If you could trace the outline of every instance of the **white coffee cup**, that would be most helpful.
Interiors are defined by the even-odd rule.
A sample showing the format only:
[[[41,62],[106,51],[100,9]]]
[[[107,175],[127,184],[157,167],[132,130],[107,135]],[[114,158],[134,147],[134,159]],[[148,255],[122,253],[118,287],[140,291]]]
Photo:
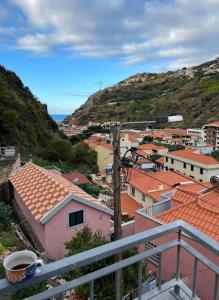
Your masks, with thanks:
[[[3,263],[6,272],[6,276],[9,282],[13,283],[20,283],[26,281],[31,278],[32,278],[36,271],[36,268],[40,266],[42,267],[44,263],[41,259],[37,259],[37,257],[35,253],[31,251],[27,250],[22,250],[24,251],[18,251],[13,253],[6,257]]]

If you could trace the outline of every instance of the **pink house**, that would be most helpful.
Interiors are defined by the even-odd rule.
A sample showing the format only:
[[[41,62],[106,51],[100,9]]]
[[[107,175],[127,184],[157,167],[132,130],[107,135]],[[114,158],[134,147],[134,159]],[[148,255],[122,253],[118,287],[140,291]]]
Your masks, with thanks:
[[[173,208],[153,216],[147,215],[144,208],[135,212],[135,233],[154,228],[163,224],[178,220],[183,220],[201,231],[217,242],[219,242],[219,196],[218,192],[210,191],[204,194],[195,194],[195,192],[188,191],[181,189],[177,189],[173,198]],[[198,296],[203,300],[213,299],[215,279],[214,273],[206,266],[199,262],[198,264],[197,281],[196,291]],[[194,259],[189,253],[182,249],[180,257],[180,271],[187,285],[191,286],[192,282]],[[163,265],[162,278],[163,280],[167,281],[171,279],[176,271],[176,252],[174,248],[164,252],[163,262],[169,262]],[[187,236],[183,236],[184,239],[201,253],[217,265],[219,265],[219,258],[211,253],[191,238]],[[152,248],[176,238],[177,237],[172,234],[167,237],[155,240],[142,246],[140,250]],[[159,256],[153,256],[149,261],[149,269],[152,271],[158,271]]]
[[[14,206],[20,217],[26,219],[26,227],[31,237],[46,253],[46,255],[52,259],[62,258],[66,253],[64,243],[68,241],[86,224],[91,228],[93,232],[100,230],[108,238],[110,238],[111,232],[111,221],[112,211],[97,200],[78,187],[59,175],[51,172],[29,162],[14,175],[9,178],[14,190]]]

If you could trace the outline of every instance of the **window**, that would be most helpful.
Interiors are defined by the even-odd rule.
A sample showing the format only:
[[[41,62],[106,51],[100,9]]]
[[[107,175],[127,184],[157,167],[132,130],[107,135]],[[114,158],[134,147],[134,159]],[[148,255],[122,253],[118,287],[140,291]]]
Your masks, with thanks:
[[[200,168],[200,174],[203,174],[203,170],[204,172],[203,168]]]
[[[183,168],[186,169],[186,163],[183,163]]]
[[[174,159],[171,159],[171,164],[174,164]]]
[[[168,157],[166,157],[166,162],[168,162]]]
[[[145,196],[142,192],[142,201],[145,202]]]
[[[81,211],[77,211],[75,212],[69,213],[69,227],[75,226],[83,223],[83,210],[79,210]]]
[[[131,185],[131,193],[134,197],[135,195],[135,187],[134,189]]]
[[[191,165],[191,171],[194,171],[194,167],[195,166]]]
[[[155,254],[155,255],[149,257],[148,260],[149,260],[155,264],[158,265],[159,263],[159,254]],[[150,242],[146,242],[145,245],[145,250],[150,250],[156,247],[156,245]]]

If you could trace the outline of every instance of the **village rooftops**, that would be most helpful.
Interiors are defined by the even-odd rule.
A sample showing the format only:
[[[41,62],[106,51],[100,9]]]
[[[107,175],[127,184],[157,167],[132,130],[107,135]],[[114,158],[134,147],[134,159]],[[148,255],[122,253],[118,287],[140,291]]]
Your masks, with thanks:
[[[219,194],[216,192],[210,192],[206,194],[200,195],[202,196],[193,195],[190,193],[180,191],[185,195],[181,195],[181,199],[184,204],[180,205],[165,212],[159,214],[154,217],[162,222],[167,223],[178,220],[182,220],[187,222],[207,235],[217,241],[219,241]]]
[[[193,164],[196,162],[200,164],[206,165],[210,166],[209,165],[213,166],[214,165],[219,165],[219,161],[210,156],[199,154],[197,150],[195,149],[183,149],[185,150],[180,150],[174,151],[164,154],[164,156],[165,156],[177,159],[177,157],[180,161],[180,159],[184,159],[188,160]]]
[[[25,206],[33,216],[35,220],[44,224],[46,222],[62,208],[66,204],[71,201],[77,201],[91,207],[109,214],[113,214],[111,210],[87,193],[61,176],[51,172],[36,165],[31,163],[29,163],[24,166],[14,175],[9,178],[9,179]]]
[[[87,177],[83,174],[78,172],[73,172],[69,173],[66,173],[62,175],[63,177],[72,183],[76,185],[85,184],[90,184],[90,182]]]
[[[163,146],[159,146],[152,143],[148,144],[143,144],[138,147],[139,150],[160,150],[167,149],[167,148]]]

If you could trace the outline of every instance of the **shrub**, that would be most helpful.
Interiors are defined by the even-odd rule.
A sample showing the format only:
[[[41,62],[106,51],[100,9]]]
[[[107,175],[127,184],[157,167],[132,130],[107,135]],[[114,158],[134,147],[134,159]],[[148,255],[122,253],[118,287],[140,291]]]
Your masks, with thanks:
[[[46,282],[41,282],[29,288],[22,289],[14,294],[13,300],[21,300],[34,295],[44,291],[47,289],[46,286]]]
[[[5,248],[10,247],[14,247],[15,245],[14,241],[8,238],[0,238],[1,243]]]
[[[12,213],[12,208],[8,205],[3,202],[0,201],[0,223],[1,223],[5,225],[6,225],[10,224]]]
[[[3,254],[4,250],[5,252],[5,247],[0,243],[0,255]]]

